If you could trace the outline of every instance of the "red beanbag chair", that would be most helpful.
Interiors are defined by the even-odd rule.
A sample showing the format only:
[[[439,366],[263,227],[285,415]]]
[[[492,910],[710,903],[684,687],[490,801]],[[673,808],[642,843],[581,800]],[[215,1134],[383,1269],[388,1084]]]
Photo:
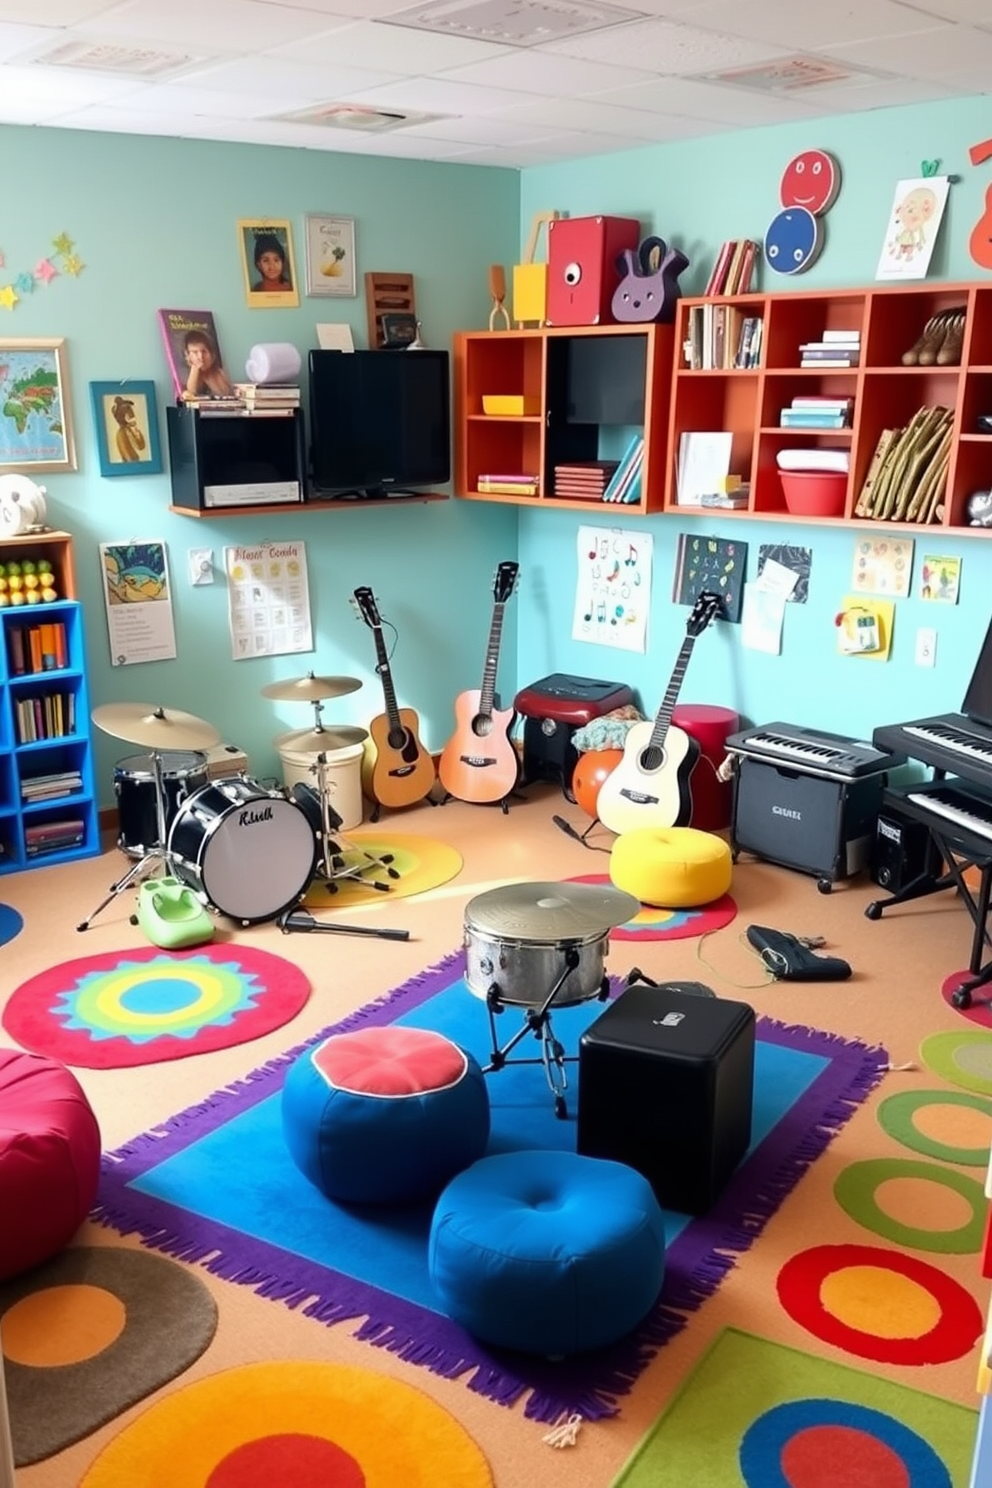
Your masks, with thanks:
[[[70,1241],[95,1200],[100,1168],[101,1139],[98,1124],[84,1092],[72,1073],[54,1060],[30,1053],[0,1048],[0,1281],[47,1260]]]

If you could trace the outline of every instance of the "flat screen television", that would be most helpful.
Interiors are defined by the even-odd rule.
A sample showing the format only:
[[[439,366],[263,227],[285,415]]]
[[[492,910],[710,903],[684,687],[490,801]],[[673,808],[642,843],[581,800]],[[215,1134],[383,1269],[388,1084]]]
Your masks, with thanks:
[[[363,350],[351,352],[310,350],[310,494],[318,497],[364,499],[410,494],[448,482],[450,475],[450,376],[447,350]]]

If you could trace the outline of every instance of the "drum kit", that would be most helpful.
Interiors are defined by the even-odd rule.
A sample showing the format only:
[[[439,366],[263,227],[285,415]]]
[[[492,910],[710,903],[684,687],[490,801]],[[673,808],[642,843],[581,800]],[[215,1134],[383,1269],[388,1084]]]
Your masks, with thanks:
[[[492,1048],[485,1074],[501,1070],[508,1062],[542,1064],[558,1116],[567,1117],[567,1057],[551,1023],[553,1009],[571,1007],[596,998],[605,1001],[610,991],[604,964],[610,930],[636,916],[642,906],[632,895],[607,885],[548,882],[523,882],[486,891],[467,902],[464,918],[466,961],[465,981],[470,992],[484,1001],[488,1013]],[[508,1005],[523,1008],[523,1023],[502,1047],[497,1038],[496,1018]],[[529,1033],[541,1043],[539,1057],[510,1060],[510,1054]]]
[[[284,735],[280,741],[301,752],[313,753],[317,788],[297,784],[291,792],[265,786],[243,774],[210,779],[205,752],[221,742],[216,727],[191,713],[143,703],[113,703],[94,708],[91,719],[100,730],[149,752],[121,759],[114,771],[120,822],[118,845],[134,862],[96,908],[76,928],[82,932],[119,893],[161,869],[192,890],[207,907],[245,925],[279,918],[299,902],[316,875],[325,878],[333,891],[336,880],[353,877],[386,892],[398,874],[390,856],[377,857],[339,835],[342,819],[331,804],[326,768],[328,752],[365,740],[366,730],[352,727],[326,728],[320,721],[321,699],[354,691],[362,684],[353,678],[319,678],[312,674],[263,688],[263,695],[311,702],[317,710],[313,729]]]

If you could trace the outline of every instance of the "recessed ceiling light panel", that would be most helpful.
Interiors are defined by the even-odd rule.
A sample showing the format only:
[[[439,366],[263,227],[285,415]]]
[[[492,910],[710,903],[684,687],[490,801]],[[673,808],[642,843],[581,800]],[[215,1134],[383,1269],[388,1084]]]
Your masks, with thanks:
[[[378,19],[377,24],[394,25],[505,45],[529,47],[646,18],[642,12],[583,0],[428,0],[425,4]]]
[[[343,103],[314,105],[297,111],[271,116],[283,122],[317,125],[350,131],[379,133],[434,121],[442,118],[455,116],[406,110],[377,109],[366,105]]]
[[[755,65],[693,75],[696,80],[722,83],[768,94],[789,93],[830,85],[845,85],[862,81],[874,81],[882,78],[883,74],[861,69],[826,58],[801,56],[795,56]]]
[[[89,72],[99,72],[118,76],[123,75],[152,79],[171,77],[184,70],[210,60],[206,54],[129,45],[113,42],[79,40],[61,42],[44,50],[36,51],[14,60],[19,64],[60,67]]]

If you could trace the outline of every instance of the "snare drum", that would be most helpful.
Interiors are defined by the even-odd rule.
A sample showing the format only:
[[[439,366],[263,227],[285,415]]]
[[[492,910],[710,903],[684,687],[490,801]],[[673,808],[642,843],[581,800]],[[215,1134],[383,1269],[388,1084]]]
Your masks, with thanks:
[[[119,830],[117,846],[130,856],[140,860],[154,847],[162,846],[157,815],[154,769],[152,755],[132,755],[119,761],[114,771],[114,788],[118,804]],[[182,802],[190,795],[208,783],[207,756],[201,752],[169,752],[162,756],[162,782],[166,835]]]
[[[314,875],[317,845],[313,830],[304,812],[280,791],[266,789],[251,779],[241,776],[212,781],[188,797],[179,808],[168,835],[168,854],[174,874],[216,910],[245,925],[275,918],[299,900]]]

